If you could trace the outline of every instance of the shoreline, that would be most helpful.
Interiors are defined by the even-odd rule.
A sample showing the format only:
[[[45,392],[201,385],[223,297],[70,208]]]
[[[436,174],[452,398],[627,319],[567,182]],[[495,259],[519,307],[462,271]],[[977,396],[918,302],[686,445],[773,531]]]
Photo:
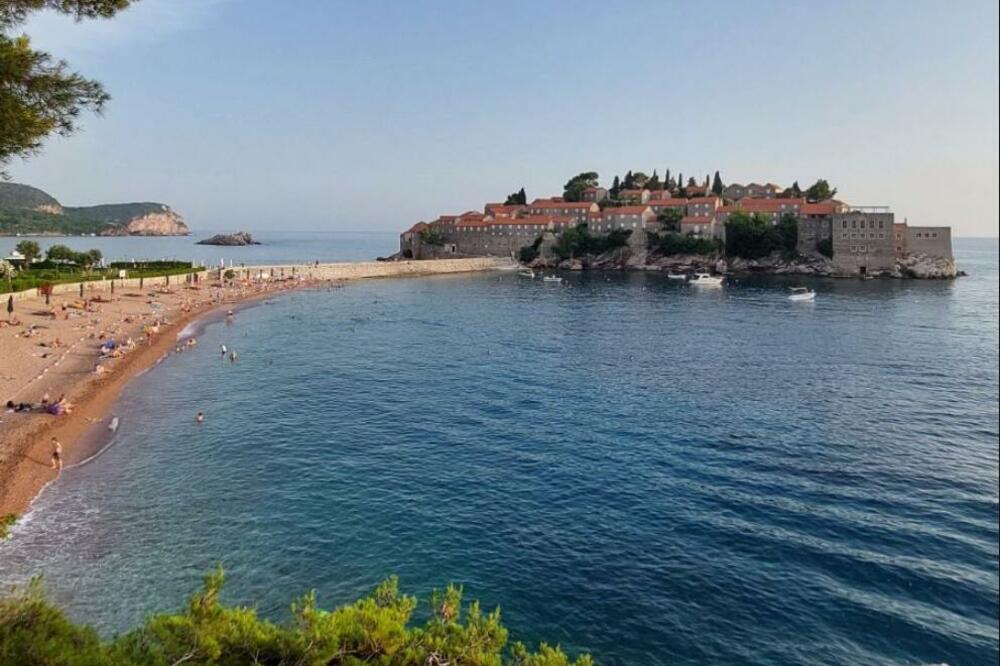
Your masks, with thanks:
[[[376,277],[404,277],[490,270],[497,264],[491,261],[462,262],[451,260],[437,264],[424,262],[417,268],[407,262],[395,271],[365,272],[366,263],[300,266],[299,278],[283,280],[253,279],[250,275],[257,267],[244,268],[249,278],[232,286],[205,286],[211,298],[184,312],[179,298],[161,313],[166,319],[149,344],[140,343],[133,351],[116,360],[106,373],[98,376],[91,370],[99,340],[89,340],[91,349],[84,349],[70,357],[74,344],[42,374],[65,360],[76,368],[58,370],[67,380],[53,395],[64,393],[74,405],[73,413],[65,415],[0,413],[0,517],[13,513],[20,521],[41,491],[59,475],[51,466],[51,437],[56,437],[63,445],[64,470],[91,458],[110,442],[114,434],[108,430],[110,412],[131,380],[159,364],[187,337],[196,337],[220,310],[226,309],[241,310],[254,307],[270,297],[330,285],[341,285],[355,280]],[[26,354],[32,343],[18,341],[14,353]],[[15,395],[25,392],[27,385],[15,390]],[[11,329],[4,328],[1,334],[6,335]],[[5,401],[15,396],[3,396]]]

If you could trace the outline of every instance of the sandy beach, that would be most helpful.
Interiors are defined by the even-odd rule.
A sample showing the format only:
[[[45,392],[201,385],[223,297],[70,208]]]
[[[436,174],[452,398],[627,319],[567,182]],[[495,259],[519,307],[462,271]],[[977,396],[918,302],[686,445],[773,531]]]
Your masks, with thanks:
[[[19,300],[9,321],[5,319],[0,326],[0,392],[5,406],[0,414],[0,515],[23,513],[40,489],[59,473],[52,466],[52,436],[63,445],[64,467],[70,467],[93,452],[83,444],[87,431],[107,430],[110,409],[130,379],[171,353],[182,353],[186,346],[178,337],[185,327],[213,310],[231,308],[267,294],[330,283],[325,279],[300,277],[292,280],[240,280],[225,285],[216,281],[128,290],[112,296],[106,293],[80,300],[77,294],[53,295],[47,307],[43,296]],[[54,416],[52,405],[64,395],[70,412]],[[12,411],[9,404],[31,407],[24,411]]]

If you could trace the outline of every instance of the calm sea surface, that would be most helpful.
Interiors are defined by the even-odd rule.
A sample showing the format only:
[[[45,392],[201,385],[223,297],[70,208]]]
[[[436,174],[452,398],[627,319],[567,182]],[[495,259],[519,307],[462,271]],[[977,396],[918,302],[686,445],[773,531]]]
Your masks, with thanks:
[[[257,603],[267,615],[286,619],[289,601],[313,587],[325,606],[353,600],[390,573],[399,573],[404,589],[425,599],[432,588],[454,580],[489,606],[500,604],[514,636],[592,651],[602,664],[997,664],[998,653],[998,276],[997,240],[955,242],[961,266],[973,275],[954,282],[816,280],[816,304],[791,304],[779,279],[740,280],[720,291],[700,291],[646,274],[568,274],[562,286],[522,280],[509,273],[362,282],[337,290],[287,295],[206,327],[196,350],[171,357],[132,383],[117,409],[122,425],[108,450],[49,486],[0,551],[0,583],[44,574],[54,599],[109,634],[136,624],[150,611],[179,608],[205,571],[222,562],[229,572],[228,600]],[[219,358],[223,342],[241,354],[235,365]],[[198,409],[208,414],[203,427],[193,423]]]

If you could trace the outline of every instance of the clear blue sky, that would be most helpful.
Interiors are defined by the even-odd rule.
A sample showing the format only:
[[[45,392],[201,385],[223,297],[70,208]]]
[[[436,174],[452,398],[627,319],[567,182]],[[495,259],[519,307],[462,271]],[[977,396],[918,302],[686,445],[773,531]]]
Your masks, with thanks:
[[[703,176],[719,168],[725,181],[809,182],[824,176],[853,204],[886,204],[915,224],[951,224],[959,235],[998,235],[998,18],[996,1],[802,2],[338,2],[322,0],[144,0],[111,22],[75,24],[60,17],[40,16],[26,26],[37,45],[68,59],[75,68],[104,82],[114,97],[103,118],[86,118],[82,134],[49,142],[43,155],[9,168],[14,180],[41,186],[68,205],[149,199],[170,203],[196,228],[395,230],[438,214],[476,209],[524,185],[530,197],[557,194],[568,177],[582,170],[597,170],[605,181],[629,168]]]

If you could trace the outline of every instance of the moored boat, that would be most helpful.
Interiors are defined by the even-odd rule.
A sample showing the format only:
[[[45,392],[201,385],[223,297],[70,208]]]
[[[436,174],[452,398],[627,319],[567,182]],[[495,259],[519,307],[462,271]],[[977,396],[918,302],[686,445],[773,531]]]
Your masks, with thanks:
[[[563,280],[563,278],[558,276],[552,275],[548,275],[543,278],[543,282],[557,283],[561,283]]]
[[[689,282],[690,285],[698,286],[717,287],[722,286],[723,278],[718,276],[713,276],[708,273],[696,273],[694,277]]]
[[[788,300],[795,301],[811,301],[815,299],[816,292],[806,287],[792,287],[791,290],[792,293],[788,296]]]

